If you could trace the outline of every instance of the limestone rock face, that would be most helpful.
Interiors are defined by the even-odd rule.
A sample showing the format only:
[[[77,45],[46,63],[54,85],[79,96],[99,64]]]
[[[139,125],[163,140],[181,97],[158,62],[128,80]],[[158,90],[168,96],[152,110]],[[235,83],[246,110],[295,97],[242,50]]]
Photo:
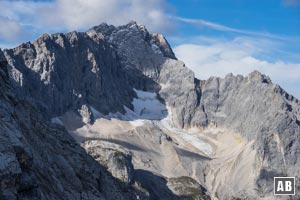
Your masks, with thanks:
[[[159,81],[162,87],[159,93],[160,95],[165,101],[170,108],[172,112],[172,120],[177,127],[189,127],[194,116],[197,109],[199,109],[200,93],[197,87],[200,81],[195,78],[194,74],[191,70],[187,68],[183,62],[169,59],[164,62],[162,66],[160,77]],[[204,123],[200,125],[205,125]],[[205,113],[202,114],[205,116]]]
[[[193,72],[185,66],[183,62],[177,60],[173,52],[165,38],[159,34],[149,34],[146,28],[134,22],[130,22],[129,24],[118,27],[110,26],[104,23],[87,31],[88,35],[93,38],[103,38],[114,47],[118,54],[123,67],[131,87],[143,90],[158,92],[162,97],[162,99],[174,109],[174,123],[181,127],[189,125],[196,108],[198,101],[200,100],[199,93],[195,86],[199,84],[199,80],[195,79]]]
[[[125,191],[123,195],[121,184],[110,175],[107,175],[105,167],[101,165],[90,156],[86,152],[68,133],[64,127],[49,122],[41,115],[40,111],[25,100],[20,100],[13,92],[9,79],[6,61],[1,50],[0,51],[0,143],[0,199],[8,200],[21,199],[75,199],[95,200],[114,199],[136,199],[135,196],[128,197]],[[116,161],[117,170],[123,167],[119,165],[118,158],[108,158],[108,161],[113,167]]]
[[[0,91],[1,92],[0,95],[1,97],[5,96],[8,91],[9,82],[9,78],[7,66],[7,61],[3,53],[0,48],[0,82],[1,80]]]
[[[196,112],[190,125],[206,124],[233,130],[241,135],[249,141],[254,141],[253,148],[257,151],[258,159],[258,163],[261,167],[260,174],[257,181],[259,192],[272,192],[273,188],[271,176],[294,176],[298,177],[300,174],[300,162],[299,158],[300,146],[300,117],[299,112],[300,106],[299,101],[292,96],[288,94],[279,86],[272,83],[268,77],[257,72],[253,72],[246,77],[239,76],[227,75],[224,79],[216,78],[211,78],[204,83],[201,89],[201,98],[199,108]]]
[[[86,32],[91,38],[102,38],[114,47],[117,52],[130,84],[137,89],[152,91],[158,91],[160,87],[158,80],[162,63],[167,59],[176,59],[173,52],[168,43],[162,35],[156,34],[149,34],[145,26],[139,25],[135,22],[131,22],[126,25],[117,27],[111,26],[104,23],[94,27]]]
[[[85,154],[66,132],[61,126],[46,123],[42,118],[58,117],[72,110],[87,124],[95,123],[95,110],[102,114],[115,113],[124,114],[127,108],[133,109],[132,100],[137,97],[134,89],[157,93],[160,101],[166,105],[172,126],[183,131],[193,127],[202,130],[209,128],[217,128],[238,134],[249,143],[257,158],[251,163],[258,175],[251,180],[255,185],[252,191],[256,192],[255,197],[261,197],[272,192],[274,176],[296,176],[296,184],[299,189],[300,163],[300,102],[273,82],[267,76],[254,72],[245,77],[229,74],[224,78],[212,77],[207,80],[198,80],[182,61],[178,61],[166,39],[161,34],[150,34],[145,27],[132,22],[123,26],[115,27],[104,23],[94,27],[85,32],[74,32],[63,34],[43,35],[32,43],[25,43],[15,48],[5,50],[4,54],[9,64],[8,69],[1,67],[1,110],[1,130],[8,130],[0,133],[4,140],[1,151],[13,155],[2,158],[12,166],[6,168],[7,164],[0,165],[4,174],[10,173],[12,178],[4,182],[5,194],[15,198],[20,188],[33,188],[34,194],[45,195],[42,187],[38,177],[45,173],[38,174],[40,167],[35,167],[35,158],[39,156],[53,168],[62,165],[61,169],[70,168],[70,172],[48,172],[51,168],[47,168],[47,174],[54,174],[50,179],[56,183],[49,195],[56,195],[70,184],[73,189],[67,194],[73,195],[76,188],[83,196],[90,195],[101,198],[101,193],[97,189],[98,168],[93,166],[100,165]],[[112,192],[119,187],[114,181],[118,180],[132,187],[132,174],[128,154],[116,154],[113,150],[93,148],[89,151],[99,163],[104,165],[117,180],[110,181],[109,175],[105,175],[107,182],[114,186],[104,188]],[[77,174],[79,166],[88,170],[92,169],[96,171],[82,177],[78,175],[71,183],[64,183],[59,173],[72,177]],[[134,170],[138,180],[142,177],[160,181],[161,179],[147,172]],[[15,148],[11,138],[17,134],[21,135],[14,140],[19,141],[19,137],[26,137],[19,143],[29,148]],[[78,157],[64,161],[72,150],[78,153]],[[175,198],[173,193],[167,189],[166,198]],[[6,61],[0,52],[1,66],[6,66]],[[70,140],[72,144],[63,147],[62,143]],[[48,147],[41,150],[42,154],[34,155],[44,146]],[[117,193],[118,198],[122,198],[123,193]],[[137,195],[138,189],[129,194]],[[151,199],[154,192],[148,190]],[[249,197],[246,191],[242,197]],[[62,136],[54,136],[58,131]],[[62,158],[56,156],[67,153]],[[22,171],[26,171],[27,175],[21,175]],[[29,191],[29,189],[22,189],[19,191]],[[7,90],[11,86],[14,90]],[[92,180],[85,180],[90,176]],[[25,139],[38,137],[38,139]],[[13,129],[11,134],[6,134]],[[56,151],[60,152],[52,156]]]
[[[115,51],[106,43],[99,39],[94,40],[85,33],[73,32],[66,34],[43,35],[32,43],[25,43],[11,50],[5,50],[5,54],[10,66],[10,71],[12,79],[16,82],[16,89],[21,99],[26,99],[36,105],[47,114],[51,116],[58,116],[69,110],[77,111],[81,109],[83,105],[92,105],[98,110],[104,113],[123,111],[123,106],[131,107],[131,96],[133,96],[132,88],[129,88]]]
[[[89,156],[85,152],[69,135],[64,128],[45,122],[39,112],[27,102],[19,100],[10,92],[9,81],[7,71],[7,63],[3,56],[2,51],[0,51],[1,98],[0,99],[0,128],[1,132],[0,139],[0,153],[1,157],[0,166],[0,180],[1,184],[0,199],[104,199],[101,193],[101,187],[100,183],[101,175],[99,165]]]

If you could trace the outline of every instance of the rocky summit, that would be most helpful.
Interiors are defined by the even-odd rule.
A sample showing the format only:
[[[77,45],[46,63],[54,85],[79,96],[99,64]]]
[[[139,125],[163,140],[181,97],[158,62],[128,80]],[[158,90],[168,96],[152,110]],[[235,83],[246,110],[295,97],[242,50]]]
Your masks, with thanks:
[[[198,80],[186,65],[177,59],[165,37],[160,34],[148,32],[145,26],[132,22],[125,25],[117,27],[103,23],[84,32],[44,34],[32,42],[23,43],[15,48],[0,50],[0,199],[8,200],[19,199],[153,199],[171,200],[178,199],[273,199],[273,177],[286,176],[296,177],[296,191],[300,191],[300,104],[297,99],[283,90],[279,85],[273,84],[269,77],[256,71],[246,76],[228,74],[225,78],[212,77],[207,80]],[[300,199],[299,192],[294,196],[279,196],[278,199]]]

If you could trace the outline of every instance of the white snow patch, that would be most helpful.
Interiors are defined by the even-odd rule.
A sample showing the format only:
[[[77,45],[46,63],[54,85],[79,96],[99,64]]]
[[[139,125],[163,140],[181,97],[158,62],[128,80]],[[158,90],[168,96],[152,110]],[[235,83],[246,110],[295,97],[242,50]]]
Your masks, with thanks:
[[[90,106],[91,111],[94,117],[97,118],[103,117],[104,115],[94,108],[95,107]]]
[[[114,113],[110,113],[106,115],[103,114],[94,108],[95,107],[90,106],[92,112],[95,118],[102,118],[109,119],[114,118],[126,121],[139,121],[133,123],[139,123],[140,125],[141,120],[159,120],[164,118],[167,117],[168,110],[167,109],[165,105],[158,100],[157,95],[156,93],[148,92],[143,91],[134,89],[137,95],[137,98],[134,98],[132,102],[134,109],[132,110],[125,106],[124,107],[125,111],[125,115],[119,112]]]
[[[209,156],[213,154],[213,149],[211,145],[207,142],[202,139],[198,134],[199,130],[194,129],[186,130],[178,128],[173,124],[172,115],[171,109],[159,101],[156,93],[143,91],[134,89],[137,95],[137,98],[134,98],[132,102],[134,109],[132,110],[124,106],[125,114],[119,112],[111,113],[104,115],[91,106],[90,107],[93,114],[96,118],[101,118],[96,120],[95,124],[102,118],[110,120],[117,119],[117,120],[126,121],[133,127],[143,126],[147,122],[151,121],[157,126],[166,132],[170,132],[180,141],[184,144],[190,145],[204,153]]]
[[[135,127],[143,126],[145,122],[145,120],[132,120],[134,121],[129,121],[130,124]]]
[[[159,101],[156,93],[152,92],[147,92],[140,90],[133,89],[136,92],[137,98],[134,98],[132,102],[134,109],[132,110],[125,106],[124,105],[125,113],[125,114],[119,113],[121,112],[111,113],[104,115],[102,114],[94,108],[92,106],[91,109],[94,115],[98,118],[102,118],[111,119],[113,118],[126,121],[129,121],[130,124],[135,127],[144,125],[145,121],[152,120],[159,120],[164,118],[167,117],[167,113],[168,111],[165,105]]]
[[[203,152],[208,156],[211,156],[213,153],[213,149],[210,144],[202,140],[195,132],[191,132],[189,131],[176,128],[170,126],[165,120],[161,120],[160,122],[161,122],[159,126],[162,130],[166,130],[176,134],[176,138],[180,140],[185,143],[189,144],[193,146],[199,150]]]
[[[168,110],[169,116],[155,123],[163,130],[170,132],[175,133],[177,139],[178,139],[184,143],[185,143],[189,144],[193,146],[197,149],[201,151],[207,155],[207,156],[211,156],[213,153],[213,149],[211,145],[202,139],[201,138],[198,134],[199,130],[193,129],[187,130],[176,128],[172,122],[172,113],[170,107]]]
[[[129,116],[127,116],[119,112],[115,112],[117,113],[110,113],[107,115],[105,115],[105,118],[111,119],[112,118],[118,119],[126,121],[128,121],[131,119],[127,117]]]
[[[167,115],[167,110],[165,105],[158,100],[157,95],[156,93],[148,92],[143,91],[134,89],[138,97],[137,99],[135,98],[132,103],[134,107],[134,111],[135,115],[141,119],[157,120],[165,118]],[[134,114],[130,112],[125,113],[131,116]]]
[[[55,117],[51,119],[51,122],[57,124],[64,126],[63,122],[58,118],[60,117]]]

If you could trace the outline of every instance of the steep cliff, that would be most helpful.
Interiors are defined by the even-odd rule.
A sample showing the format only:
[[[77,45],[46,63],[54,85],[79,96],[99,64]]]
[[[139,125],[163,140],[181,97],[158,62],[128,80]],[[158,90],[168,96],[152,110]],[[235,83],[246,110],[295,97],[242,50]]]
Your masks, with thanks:
[[[68,133],[64,127],[52,123],[46,120],[41,114],[39,110],[26,101],[19,99],[12,89],[8,74],[7,66],[7,62],[1,50],[0,51],[0,145],[0,199],[8,200],[21,199],[84,199],[88,200],[95,199],[134,199],[143,194],[136,189],[129,187],[128,191],[122,191],[122,183],[116,179],[106,170],[106,166],[101,165],[90,156],[86,152]]]

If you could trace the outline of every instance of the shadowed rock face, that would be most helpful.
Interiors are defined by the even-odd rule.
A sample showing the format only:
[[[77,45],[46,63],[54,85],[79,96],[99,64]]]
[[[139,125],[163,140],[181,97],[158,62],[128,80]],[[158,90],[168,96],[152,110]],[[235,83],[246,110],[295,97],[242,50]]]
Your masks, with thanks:
[[[9,72],[10,78],[13,82],[14,92],[18,98],[27,100],[45,116],[52,117],[61,115],[68,111],[74,111],[89,123],[93,122],[94,117],[91,111],[91,106],[104,114],[119,111],[124,113],[124,106],[132,108],[131,102],[135,95],[133,88],[148,91],[157,92],[160,98],[169,107],[172,114],[172,121],[176,127],[180,128],[199,127],[197,128],[217,127],[232,131],[239,134],[249,142],[254,141],[252,147],[257,154],[257,163],[254,163],[260,172],[256,179],[257,196],[270,193],[273,187],[271,179],[277,175],[298,176],[296,184],[300,188],[299,178],[300,170],[300,106],[300,102],[277,85],[273,84],[267,76],[254,72],[245,77],[228,75],[224,78],[211,77],[207,80],[199,80],[194,77],[194,73],[185,66],[183,62],[177,60],[168,43],[162,35],[148,33],[145,27],[132,22],[126,25],[117,27],[103,24],[92,28],[86,32],[82,33],[73,32],[65,34],[43,35],[32,43],[26,43],[4,52],[9,64]],[[0,89],[4,90],[7,84],[1,84]],[[1,73],[7,75],[6,71],[2,69]]]
[[[104,113],[119,111],[123,111],[123,105],[130,107],[130,103],[133,95],[132,89],[128,87],[128,84],[123,72],[115,51],[102,41],[94,41],[84,33],[71,32],[67,34],[61,34],[47,35],[46,33],[32,43],[23,44],[14,49],[5,51],[6,56],[10,64],[12,77],[16,81],[20,98],[25,98],[38,106],[42,110],[49,115],[56,116],[60,115],[69,110],[73,110],[77,111],[87,104],[90,104],[100,111]]]
[[[124,112],[123,105],[132,108],[131,101],[135,94],[132,88],[151,89],[158,89],[159,85],[151,78],[158,76],[160,63],[164,60],[164,55],[175,58],[173,53],[167,42],[162,35],[157,35],[151,36],[144,27],[139,26],[135,23],[131,23],[125,26],[117,28],[103,24],[84,33],[73,32],[65,34],[54,34],[52,35],[44,34],[32,43],[28,42],[10,50],[5,50],[5,54],[10,66],[10,70],[11,76],[16,83],[17,92],[21,98],[25,98],[35,104],[46,113],[51,116],[57,116],[62,114],[69,110],[80,111],[82,106],[91,105],[104,114],[117,111]]]
[[[105,167],[101,165],[90,156],[86,152],[68,133],[64,127],[50,123],[42,116],[39,110],[26,101],[19,99],[14,93],[10,84],[7,67],[7,63],[0,49],[0,145],[0,199],[7,200],[22,199],[76,199],[80,200],[129,199],[136,199],[138,194],[140,197],[143,193],[131,189],[127,191],[123,190],[122,183],[107,172]],[[108,158],[108,161],[114,165],[115,159]]]
[[[140,184],[150,192],[150,200],[161,200],[165,199],[180,200],[210,200],[209,196],[205,194],[206,190],[198,183],[190,177],[180,177],[168,179],[163,178],[152,173],[144,170],[136,170],[135,173],[136,179],[142,183]]]
[[[7,65],[7,61],[3,53],[0,48],[0,79],[1,83],[0,88],[0,94],[1,96],[5,96],[6,92],[8,91],[8,87],[9,81],[8,81],[9,79]]]
[[[11,92],[7,72],[7,63],[3,56],[1,49],[0,51],[0,80],[1,84],[0,111],[0,128],[1,132],[0,137],[0,186],[0,199],[103,199],[101,192],[101,168],[68,134],[65,129],[46,122],[41,116],[38,110],[25,101],[20,100]]]

